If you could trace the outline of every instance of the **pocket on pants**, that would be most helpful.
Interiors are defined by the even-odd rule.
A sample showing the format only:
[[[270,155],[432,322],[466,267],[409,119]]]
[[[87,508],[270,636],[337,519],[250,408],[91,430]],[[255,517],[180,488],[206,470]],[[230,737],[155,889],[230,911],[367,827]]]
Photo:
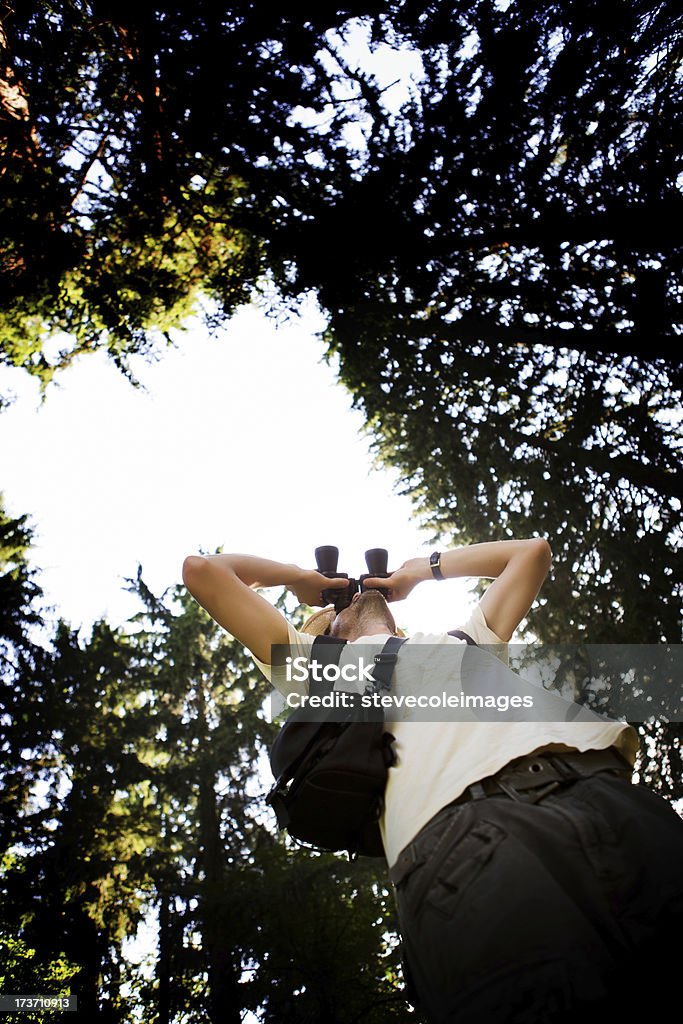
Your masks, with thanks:
[[[397,887],[398,905],[403,904],[409,915],[418,917],[427,906],[446,918],[451,916],[460,900],[492,857],[495,851],[505,836],[503,829],[493,822],[475,819],[472,808],[468,806],[446,823],[443,833],[436,842],[430,837],[430,849],[424,862]]]
[[[494,823],[483,820],[473,825],[467,834],[452,847],[439,865],[425,902],[437,913],[447,918],[453,915],[459,903],[493,855],[505,835],[502,829]]]

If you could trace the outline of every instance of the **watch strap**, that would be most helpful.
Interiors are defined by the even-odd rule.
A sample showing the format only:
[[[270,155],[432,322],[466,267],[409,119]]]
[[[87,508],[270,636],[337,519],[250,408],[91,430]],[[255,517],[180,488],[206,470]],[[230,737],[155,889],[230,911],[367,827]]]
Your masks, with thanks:
[[[435,579],[441,581],[445,580],[445,577],[440,567],[441,552],[435,551],[430,555],[429,561],[432,574]]]

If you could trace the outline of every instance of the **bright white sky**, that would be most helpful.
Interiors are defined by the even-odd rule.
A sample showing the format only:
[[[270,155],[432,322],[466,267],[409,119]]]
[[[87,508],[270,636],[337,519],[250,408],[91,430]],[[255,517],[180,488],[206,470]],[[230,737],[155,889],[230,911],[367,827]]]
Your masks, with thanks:
[[[395,493],[396,475],[374,470],[361,414],[351,409],[349,394],[336,382],[334,370],[322,361],[323,346],[316,334],[325,322],[311,303],[300,316],[278,325],[252,306],[241,311],[217,338],[199,327],[178,336],[178,348],[167,350],[156,363],[135,362],[135,370],[146,390],[135,389],[103,354],[83,356],[57,377],[42,405],[37,383],[19,370],[0,371],[0,391],[17,395],[13,405],[0,415],[0,482],[10,514],[29,514],[35,529],[34,563],[41,569],[41,584],[56,612],[76,626],[88,626],[100,616],[121,624],[138,609],[135,599],[124,591],[124,578],[134,576],[139,562],[148,585],[157,593],[178,582],[184,555],[221,546],[312,567],[317,544],[336,544],[340,549],[340,569],[356,576],[365,571],[364,551],[372,546],[389,549],[389,569],[436,546],[414,526],[410,502]],[[398,623],[409,630],[454,628],[471,600],[465,580],[423,584],[396,610]]]

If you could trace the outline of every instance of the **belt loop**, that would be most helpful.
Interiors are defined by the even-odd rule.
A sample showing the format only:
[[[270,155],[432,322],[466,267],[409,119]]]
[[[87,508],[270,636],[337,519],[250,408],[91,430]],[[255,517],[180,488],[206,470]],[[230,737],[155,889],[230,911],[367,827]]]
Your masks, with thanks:
[[[481,800],[487,796],[485,789],[481,781],[476,781],[468,786],[465,792],[467,793],[472,800]]]
[[[559,781],[553,781],[535,789],[521,792],[502,781],[498,779],[498,784],[506,795],[515,801],[522,803],[535,804],[539,802],[546,796],[558,789],[563,784]]]
[[[577,779],[581,777],[580,773],[570,764],[564,758],[561,754],[546,754],[545,757],[550,764],[567,780]]]
[[[391,883],[395,887],[417,866],[422,863],[422,859],[418,857],[415,846],[411,843],[400,854],[397,860],[393,866],[389,871],[389,878]]]

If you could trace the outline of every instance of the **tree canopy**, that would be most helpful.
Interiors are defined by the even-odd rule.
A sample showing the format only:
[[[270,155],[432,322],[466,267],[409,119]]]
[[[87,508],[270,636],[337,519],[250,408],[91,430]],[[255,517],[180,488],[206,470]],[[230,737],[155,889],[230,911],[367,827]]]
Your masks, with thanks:
[[[316,278],[330,318],[327,336],[345,382],[366,414],[379,458],[401,469],[405,488],[434,532],[457,541],[536,534],[549,538],[555,554],[555,586],[531,619],[543,641],[579,636],[601,642],[679,640],[680,634],[680,302],[681,244],[667,217],[681,211],[680,155],[672,140],[681,106],[680,56],[681,22],[669,4],[478,4],[438,7],[443,17],[423,19],[425,83],[416,102],[409,143],[376,164],[357,184],[356,205],[340,203],[308,230],[333,235],[332,223],[352,237],[364,222],[373,237],[347,272],[337,249],[300,272]]]
[[[1,151],[2,341],[5,358],[48,380],[53,367],[79,352],[103,345],[121,364],[133,352],[148,350],[158,336],[190,312],[199,292],[216,301],[219,316],[229,315],[266,271],[267,225],[276,219],[280,192],[288,193],[293,179],[305,190],[307,161],[321,145],[332,158],[340,142],[341,124],[328,142],[294,117],[297,110],[319,107],[334,75],[326,72],[320,51],[325,35],[356,14],[375,13],[382,5],[307,4],[292,13],[247,3],[146,4],[72,1],[55,6],[36,1],[5,10],[1,32],[0,113],[5,130]],[[43,345],[50,336],[63,348],[46,358]]]
[[[298,6],[296,14],[244,4],[88,4],[73,1],[55,7],[36,1],[6,12],[0,39],[4,55],[0,94],[5,136],[2,153],[3,341],[6,357],[46,377],[58,356],[41,351],[45,336],[56,333],[66,352],[106,345],[116,359],[143,348],[190,311],[199,291],[213,300],[210,316],[229,316],[267,270],[290,295],[315,289],[334,324],[370,317],[378,304],[405,322],[410,337],[431,331],[454,345],[573,349],[594,357],[637,355],[667,360],[680,332],[679,155],[673,139],[682,94],[679,77],[681,20],[669,2],[607,0],[563,4],[522,0]],[[393,90],[371,62],[411,56],[414,73]]]

